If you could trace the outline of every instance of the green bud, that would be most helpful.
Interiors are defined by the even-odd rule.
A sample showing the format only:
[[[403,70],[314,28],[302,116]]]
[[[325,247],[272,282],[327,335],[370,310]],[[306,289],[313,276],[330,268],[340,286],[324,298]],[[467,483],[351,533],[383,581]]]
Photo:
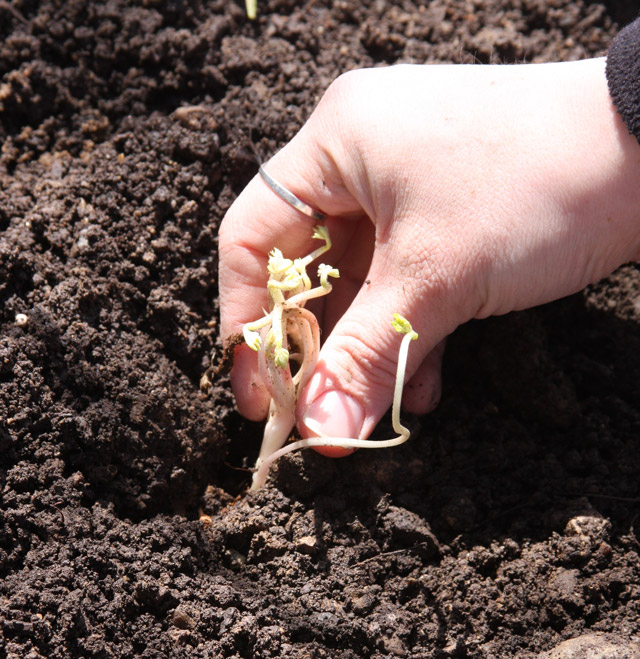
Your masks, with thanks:
[[[399,314],[394,312],[393,316],[393,320],[391,322],[392,327],[399,333],[404,334],[413,334],[412,340],[416,340],[418,337],[418,335],[413,329],[410,322]]]
[[[289,351],[284,348],[280,348],[275,350],[274,357],[274,362],[277,367],[282,368],[286,368],[288,364],[289,360]]]
[[[243,333],[244,339],[246,343],[250,348],[256,352],[260,350],[261,344],[261,338],[259,333],[251,330],[245,325],[243,328]]]
[[[285,272],[293,265],[293,261],[284,257],[281,251],[277,248],[273,248],[269,255],[267,268],[270,274],[277,275]]]
[[[320,283],[323,288],[330,288],[331,285],[328,281],[328,277],[339,278],[339,270],[335,268],[330,265],[324,264],[320,264],[318,268],[318,276],[320,280]]]
[[[316,239],[323,240],[328,243],[330,242],[329,233],[327,227],[322,225],[315,226],[312,234],[312,238]]]

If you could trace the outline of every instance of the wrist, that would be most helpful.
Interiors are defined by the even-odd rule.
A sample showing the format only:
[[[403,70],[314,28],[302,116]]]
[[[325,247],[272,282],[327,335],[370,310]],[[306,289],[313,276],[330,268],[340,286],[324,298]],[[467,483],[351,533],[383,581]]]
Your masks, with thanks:
[[[581,108],[576,110],[576,123],[583,126],[582,130],[590,156],[584,158],[590,169],[582,185],[584,215],[592,220],[599,233],[599,239],[608,245],[608,249],[598,249],[602,254],[603,262],[593,279],[603,276],[624,262],[637,259],[640,254],[640,145],[637,140],[629,131],[622,116],[617,110],[610,94],[605,72],[605,59],[588,61],[589,73],[585,86],[586,93]]]

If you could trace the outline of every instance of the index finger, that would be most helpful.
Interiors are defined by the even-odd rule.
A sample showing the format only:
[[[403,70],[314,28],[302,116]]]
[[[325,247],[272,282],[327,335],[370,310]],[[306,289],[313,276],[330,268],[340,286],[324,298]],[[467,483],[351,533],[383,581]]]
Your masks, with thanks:
[[[296,257],[312,251],[314,220],[291,206],[273,191],[260,176],[256,175],[232,205],[222,222],[219,235],[219,289],[222,339],[227,343],[230,337],[242,331],[243,325],[261,317],[269,303],[266,287],[268,254],[276,246],[287,256]],[[336,162],[329,154],[329,148],[320,145],[312,136],[314,131],[308,125],[265,166],[272,177],[301,200],[329,216],[352,214],[358,207],[343,185]],[[253,420],[260,420],[266,416],[269,403],[269,395],[259,376],[257,354],[244,345],[236,349],[231,379],[238,409],[245,416]]]
[[[315,248],[312,231],[316,221],[291,206],[276,194],[260,176],[256,175],[231,206],[224,218],[219,231],[219,285],[221,316],[221,330],[223,339],[241,331],[242,325],[260,317],[268,303],[266,288],[266,267],[269,252],[275,247],[281,249],[285,256],[294,257],[303,255]],[[328,216],[352,215],[359,207],[344,187],[336,164],[326,147],[306,135],[311,131],[308,123],[295,138],[265,165],[266,172],[301,200]]]

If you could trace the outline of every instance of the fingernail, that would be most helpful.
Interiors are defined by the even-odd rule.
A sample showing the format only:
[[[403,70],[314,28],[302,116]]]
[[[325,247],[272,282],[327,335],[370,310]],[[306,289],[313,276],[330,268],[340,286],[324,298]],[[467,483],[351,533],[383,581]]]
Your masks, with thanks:
[[[302,419],[304,426],[314,435],[333,437],[344,437],[359,438],[364,420],[364,411],[359,403],[351,396],[341,391],[329,390],[320,395],[307,409]]]

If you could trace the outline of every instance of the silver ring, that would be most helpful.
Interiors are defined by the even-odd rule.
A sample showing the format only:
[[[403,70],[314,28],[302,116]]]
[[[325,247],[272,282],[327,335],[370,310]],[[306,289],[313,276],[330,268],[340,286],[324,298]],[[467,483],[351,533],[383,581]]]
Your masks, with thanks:
[[[264,181],[281,199],[294,208],[317,221],[322,221],[328,216],[305,203],[279,183],[266,172],[262,164],[259,169],[259,173]]]

